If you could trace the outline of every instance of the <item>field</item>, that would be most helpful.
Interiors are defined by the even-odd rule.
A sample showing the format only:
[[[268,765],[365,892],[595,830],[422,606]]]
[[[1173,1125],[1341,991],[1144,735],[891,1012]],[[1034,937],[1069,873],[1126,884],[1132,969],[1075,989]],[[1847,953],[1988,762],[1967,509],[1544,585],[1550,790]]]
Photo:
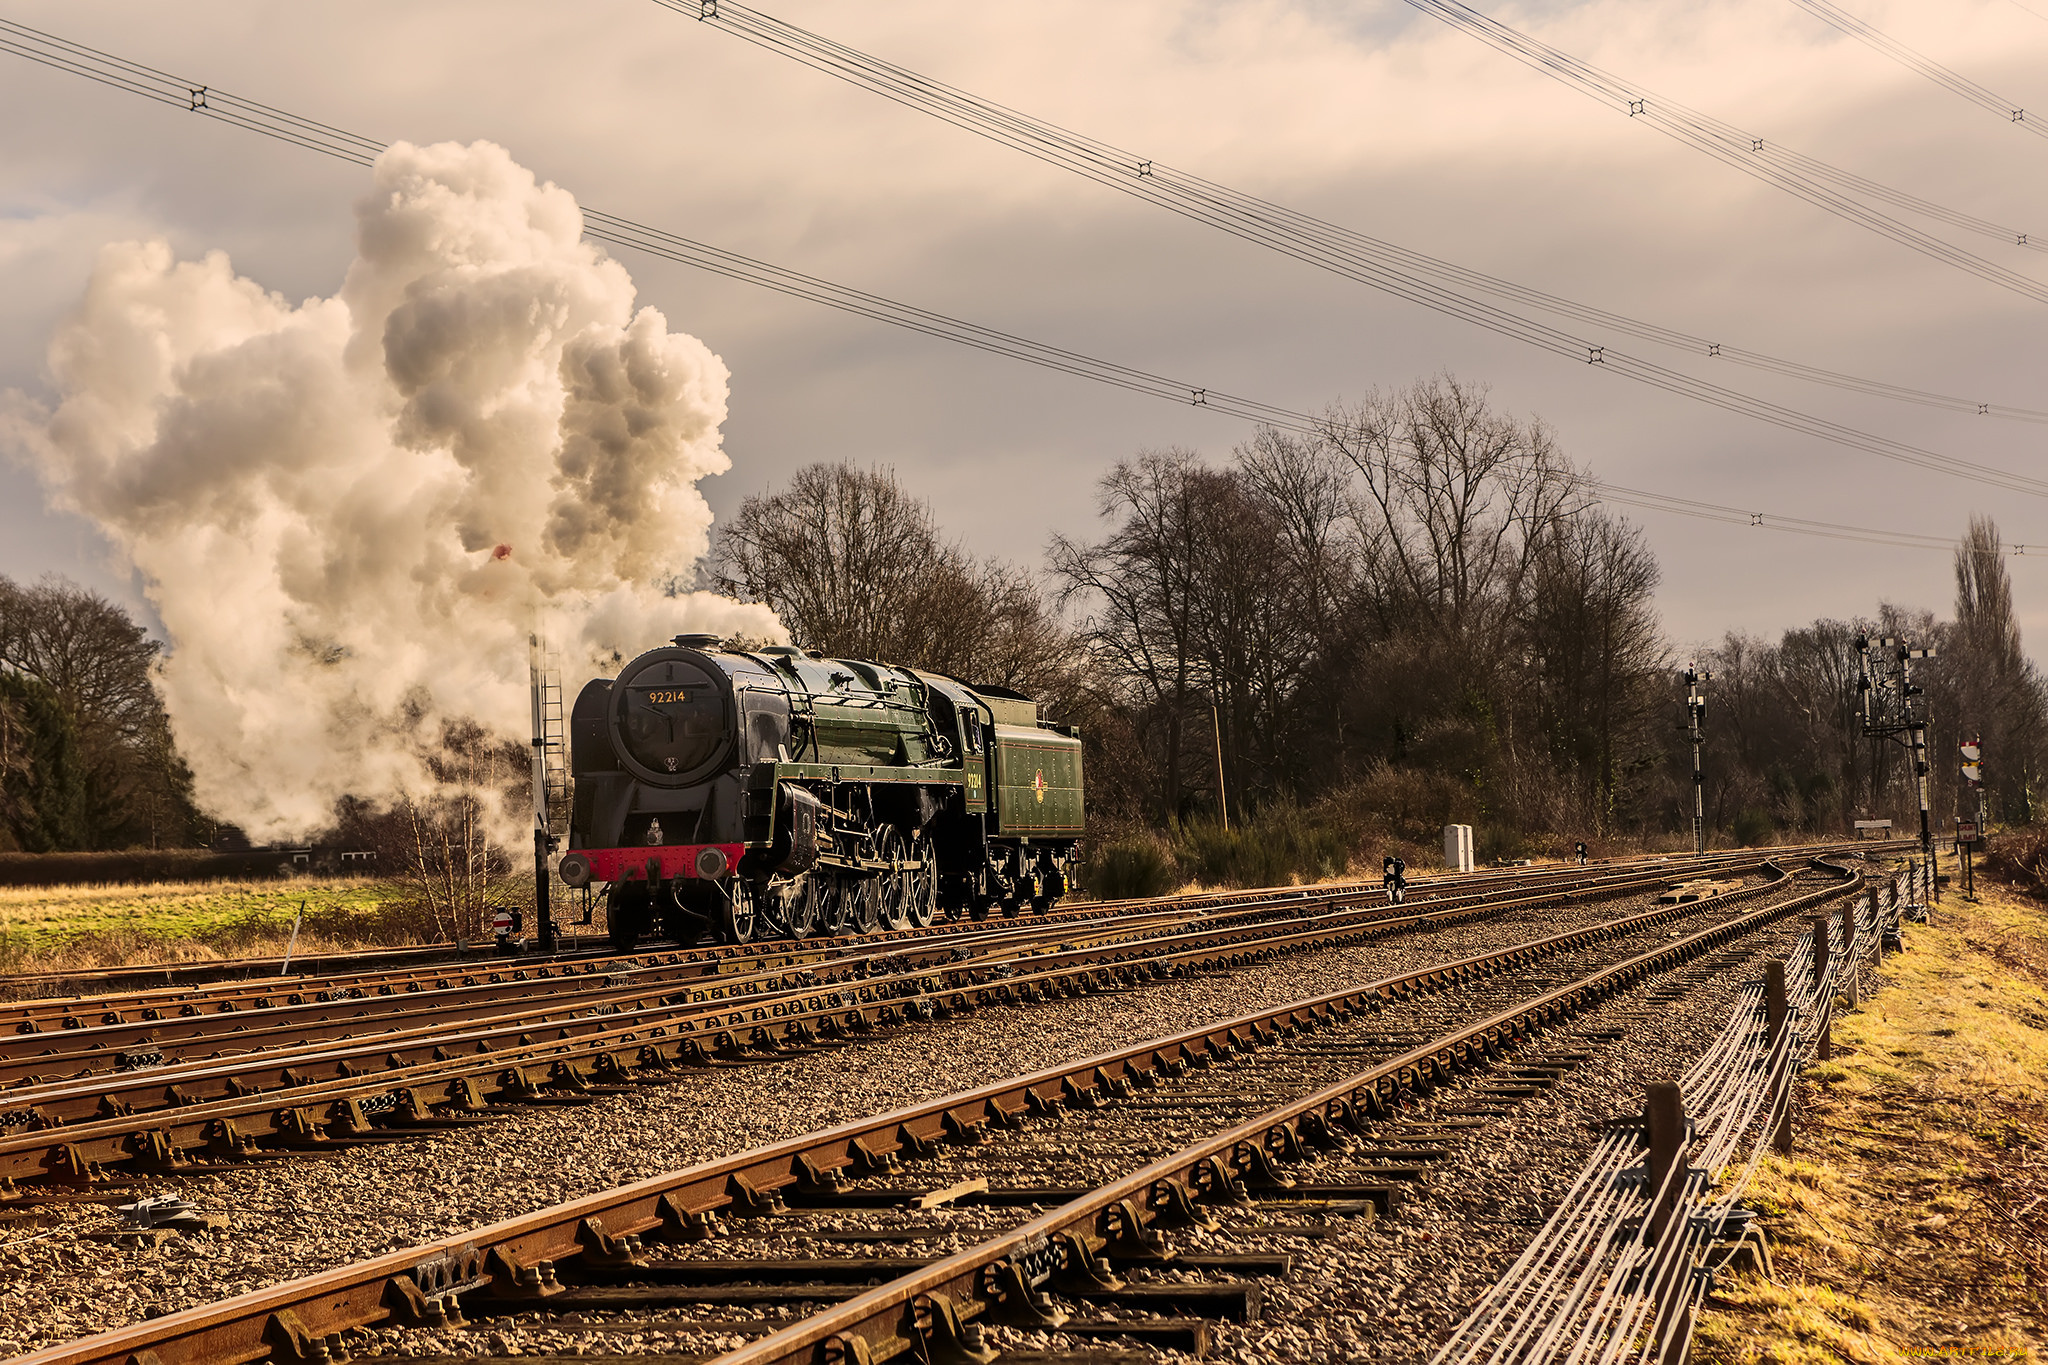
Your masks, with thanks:
[[[1773,1241],[1776,1277],[1723,1277],[1701,1326],[1695,1360],[1738,1365],[1845,1361],[1877,1365],[1938,1357],[2025,1361],[2048,1349],[2048,905],[1980,881],[1981,902],[1971,906],[1951,887],[1929,926],[1906,925],[1907,952],[1886,962],[1887,988],[1836,1022],[1834,1059],[1808,1067],[1795,1112],[1795,1146],[1790,1158],[1768,1160],[1752,1193]]]
[[[399,900],[390,884],[369,879],[298,879],[252,881],[174,882],[110,886],[0,887],[0,972],[29,972],[283,952],[296,911],[305,906],[299,951],[324,951],[392,940],[395,928],[385,910]]]

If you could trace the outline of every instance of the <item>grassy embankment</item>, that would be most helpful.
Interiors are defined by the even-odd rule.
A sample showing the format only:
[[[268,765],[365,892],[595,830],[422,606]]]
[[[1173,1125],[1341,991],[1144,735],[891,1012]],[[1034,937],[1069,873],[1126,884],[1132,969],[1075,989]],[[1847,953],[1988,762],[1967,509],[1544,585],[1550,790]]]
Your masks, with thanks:
[[[290,935],[293,917],[303,902],[305,918],[297,947],[301,953],[343,950],[392,940],[394,918],[380,912],[393,895],[390,884],[367,879],[268,879],[259,881],[165,882],[136,885],[78,885],[39,887],[0,887],[0,973],[76,970],[134,964],[282,954]]]
[[[1906,925],[1907,951],[1886,962],[1886,987],[1856,1011],[1837,1015],[1834,1060],[1810,1065],[1799,1085],[1794,1152],[1766,1162],[1752,1193],[1774,1243],[1775,1279],[1724,1276],[1701,1323],[1694,1360],[1713,1365],[1826,1362],[1884,1363],[1934,1359],[2033,1360],[2048,1354],[2048,900],[1980,880],[1977,905],[1949,888],[1931,926]]]

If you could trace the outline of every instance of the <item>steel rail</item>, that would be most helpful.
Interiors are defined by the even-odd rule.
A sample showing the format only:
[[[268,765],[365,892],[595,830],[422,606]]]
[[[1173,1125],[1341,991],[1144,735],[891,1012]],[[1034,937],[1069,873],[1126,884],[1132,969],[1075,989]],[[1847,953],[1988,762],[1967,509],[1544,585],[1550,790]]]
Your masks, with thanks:
[[[595,974],[652,958],[665,962],[707,960],[742,969],[751,961],[796,952],[825,953],[877,942],[899,943],[962,932],[978,922],[950,921],[924,928],[801,940],[766,940],[744,945],[650,946],[629,954],[589,952],[510,957],[487,952],[433,966],[315,975],[324,989],[370,989],[413,981],[497,978],[508,972],[550,970]],[[87,1016],[276,994],[287,985],[303,994],[312,989],[305,975],[280,976],[273,973],[185,987],[158,987],[93,995],[77,994],[0,1003],[0,1028],[30,1022],[62,1029],[80,1026]],[[1382,895],[1375,883],[1356,881],[1309,887],[1257,888],[1116,901],[1076,901],[1046,914],[993,922],[998,925],[1085,922],[1119,917],[1134,909],[1156,911],[1246,908],[1268,903]],[[1721,861],[1817,852],[1837,845],[1798,845],[1714,853],[1701,860],[1674,861],[1668,854],[1601,861],[1584,868],[1572,864],[1418,876],[1413,885],[1418,892],[1471,884],[1481,893],[1503,882],[1538,881],[1605,868],[1605,875],[1654,866],[1686,871],[1710,870]],[[242,963],[206,964],[209,969],[278,967],[278,959],[252,959]],[[40,977],[0,977],[0,988],[70,978],[47,974]],[[186,970],[182,964],[121,970],[125,973]]]
[[[1098,960],[910,997],[893,992],[937,974],[872,979],[837,991],[815,989],[778,1017],[766,997],[749,998],[743,1009],[640,1011],[624,1025],[579,1018],[553,1039],[536,1042],[521,1030],[516,1047],[490,1048],[488,1037],[446,1039],[432,1046],[430,1061],[409,1062],[408,1051],[381,1040],[311,1059],[339,1070],[338,1079],[315,1080],[284,1064],[221,1066],[202,1079],[227,1088],[232,1098],[208,1101],[195,1094],[201,1079],[166,1087],[158,1075],[139,1075],[121,1095],[156,1094],[160,1107],[120,1114],[130,1102],[113,1099],[101,1088],[74,1089],[51,1100],[95,1115],[76,1123],[55,1122],[0,1141],[0,1179],[94,1178],[102,1167],[129,1161],[162,1168],[179,1165],[183,1153],[205,1149],[230,1160],[265,1139],[309,1149],[378,1137],[365,1100],[380,1101],[401,1126],[434,1127],[431,1111],[443,1102],[476,1111],[494,1097],[535,1100],[550,1086],[577,1092],[629,1080],[628,1065],[653,1073],[746,1059],[748,1047],[775,1051],[770,1022],[780,1022],[784,1044],[801,1048],[922,1017],[1045,998],[1047,993],[1135,982],[1134,965],[1159,980],[1220,962],[1233,965],[1427,923],[1498,913],[1502,905],[1484,905],[1349,926],[1347,933],[1317,930],[1106,965]],[[1426,966],[1392,980],[1419,989],[1440,988],[1514,960],[1521,951],[1551,952],[1701,913],[1715,902],[1694,902],[1565,932],[1456,962]],[[380,1071],[357,1072],[357,1063],[384,1065]]]
[[[1089,907],[984,922],[956,921],[867,935],[761,940],[746,944],[650,945],[625,954],[515,955],[484,953],[455,963],[344,976],[255,978],[188,988],[101,996],[74,995],[0,1004],[0,1028],[13,1023],[15,1032],[50,1032],[124,1021],[105,1017],[149,1010],[179,1009],[286,995],[323,997],[346,991],[386,994],[414,988],[442,990],[455,985],[499,984],[516,979],[574,978],[661,966],[694,965],[707,972],[743,971],[793,956],[823,958],[886,944],[909,950],[930,939],[951,942],[960,936],[1034,930],[1059,932],[1097,922],[1115,923],[1123,916]],[[1179,907],[1154,907],[1147,919],[1193,918],[1195,911]]]
[[[1253,907],[1268,901],[1300,901],[1381,893],[1374,884],[1360,880],[1308,887],[1288,886],[1105,901],[1077,900],[1049,912],[986,921],[948,920],[928,926],[860,935],[818,936],[798,940],[764,939],[742,945],[702,944],[644,948],[623,955],[606,949],[510,957],[483,947],[454,961],[357,973],[279,973],[282,959],[270,958],[203,964],[203,970],[249,969],[249,977],[188,987],[149,987],[111,994],[67,993],[0,1004],[0,1026],[30,1018],[60,1019],[70,1011],[175,1006],[199,998],[231,997],[212,988],[226,984],[247,995],[274,994],[280,985],[301,986],[309,975],[331,987],[367,987],[388,982],[470,975],[530,965],[601,971],[610,964],[655,956],[734,962],[786,952],[827,952],[840,947],[907,940],[1020,923],[1077,923],[1119,917],[1134,909],[1160,911]],[[105,973],[56,973],[0,977],[0,986],[89,979],[95,976],[201,970],[196,964],[166,964],[155,967],[112,969]],[[1417,879],[1422,884],[1528,878],[1582,870],[1575,867],[1499,870]],[[430,949],[365,950],[365,956],[389,956],[407,952],[453,952],[449,946]],[[269,968],[261,978],[252,973]]]
[[[387,1323],[444,1325],[466,1295],[527,1297],[552,1291],[556,1264],[581,1256],[615,1263],[633,1258],[642,1235],[701,1236],[715,1232],[721,1217],[773,1213],[783,1191],[831,1192],[845,1173],[873,1173],[1018,1123],[1022,1117],[1090,1104],[1294,1035],[1384,1007],[1387,1002],[1452,986],[1508,964],[1545,955],[1519,944],[1476,959],[1443,964],[1241,1016],[744,1152],[401,1251],[33,1353],[16,1365],[235,1365],[268,1357],[304,1365],[326,1358],[326,1344],[343,1330]],[[1811,897],[1799,897],[1652,950],[1418,1048],[1347,1082],[1203,1144],[1194,1162],[1221,1163],[1210,1180],[1188,1175],[1187,1163],[1160,1163],[1032,1223],[1032,1235],[947,1260],[834,1310],[835,1331],[859,1331],[847,1318],[856,1312],[877,1334],[892,1337],[906,1305],[960,1278],[974,1281],[1014,1250],[1042,1249],[1052,1224],[1080,1227],[1135,1199],[1156,1220],[1145,1194],[1163,1178],[1181,1179],[1183,1191],[1222,1193],[1272,1160],[1275,1126],[1313,1141],[1323,1114],[1340,1123],[1352,1112],[1386,1111],[1407,1093],[1430,1087],[1519,1031],[1549,1022],[1625,982],[1794,910]],[[1697,907],[1672,907],[1630,919],[1637,924]],[[1581,938],[1597,930],[1578,930],[1556,938]]]
[[[188,1104],[222,1094],[298,1083],[398,1053],[419,1061],[428,1047],[473,1047],[547,1026],[590,1033],[589,1018],[613,1014],[644,1020],[650,993],[669,1007],[745,997],[750,1009],[856,978],[848,971],[822,978],[807,969],[773,976],[718,978],[722,984],[667,993],[658,980],[588,990],[570,1000],[549,1000],[496,1016],[436,993],[412,1017],[443,1022],[363,1036],[376,1019],[367,1011],[334,1022],[321,1015],[319,1033],[338,1033],[356,1046],[302,1040],[304,1028],[263,1029],[261,1017],[228,1024],[212,1015],[213,1032],[179,1041],[175,1033],[196,1033],[199,1023],[181,1020],[176,1028],[137,1034],[123,1030],[99,1050],[8,1057],[0,1053],[0,1079],[15,1086],[0,1092],[0,1128],[10,1115],[36,1105],[42,1119],[74,1119],[101,1109],[100,1096],[130,1108]],[[1368,907],[1291,920],[1257,919],[1229,927],[1182,923],[1161,937],[1123,936],[1095,946],[1027,957],[994,954],[963,964],[950,959],[903,965],[948,973],[987,973],[1027,963],[1036,970],[1078,962],[1121,963],[1160,955],[1159,948],[1291,938],[1285,931],[1332,937],[1354,927],[1407,927],[1556,902],[1619,896],[1665,880],[1599,878],[1511,900],[1464,897],[1406,914],[1391,913],[1396,907]],[[138,1052],[117,1050],[122,1043],[153,1060],[151,1065],[91,1081],[80,1109],[81,1087],[46,1078],[51,1071],[84,1082],[88,1073],[79,1063],[132,1063]],[[851,961],[858,968],[885,961],[897,966],[898,956],[878,950]],[[217,1049],[204,1060],[157,1065],[211,1044]],[[74,1030],[58,1037],[65,1042],[99,1041],[101,1031]],[[221,1043],[234,1044],[233,1060],[220,1060]],[[1766,861],[1742,865],[1745,871],[1773,865]],[[288,1045],[264,1048],[275,1037]]]
[[[481,981],[410,983],[402,990],[384,986],[377,995],[323,992],[313,1001],[292,993],[280,1004],[273,993],[239,1004],[230,1000],[194,1002],[178,1015],[80,1026],[52,1032],[0,1034],[0,1106],[7,1102],[6,1088],[28,1073],[81,1074],[81,1065],[113,1069],[122,1050],[143,1047],[171,1056],[225,1044],[239,1051],[254,1051],[280,1043],[357,1036],[388,1021],[479,1018],[500,1002],[570,1010],[679,988],[729,992],[748,981],[784,977],[825,967],[841,976],[884,961],[923,965],[954,960],[959,952],[977,952],[976,961],[993,962],[1036,950],[1047,943],[1100,938],[1136,939],[1155,932],[1204,923],[1175,913],[1116,922],[1111,933],[1073,933],[1073,926],[1029,926],[960,937],[935,944],[860,944],[840,955],[791,954],[757,963],[754,973],[727,972],[707,960],[652,964],[600,975],[510,971]],[[1225,926],[1231,916],[1206,922]]]
[[[1855,888],[1832,887],[1785,901],[1650,950],[1460,1029],[1173,1154],[994,1238],[719,1357],[721,1365],[794,1365],[816,1361],[889,1360],[941,1335],[957,1338],[957,1325],[1001,1302],[1016,1310],[1018,1297],[1061,1268],[1078,1273],[1086,1256],[1106,1248],[1144,1243],[1153,1225],[1170,1226],[1196,1200],[1223,1196],[1247,1184],[1286,1179],[1276,1164],[1311,1147],[1335,1145],[1335,1135],[1358,1126],[1362,1115],[1382,1116],[1401,1088],[1419,1087],[1498,1057],[1505,1048],[1655,972],[1683,963],[1771,921]]]
[[[598,967],[612,965],[608,975],[689,970],[696,974],[785,969],[816,962],[976,947],[981,943],[1069,936],[1076,925],[1098,924],[1106,932],[1136,934],[1198,920],[1186,906],[1153,906],[1150,914],[1070,918],[1044,917],[907,930],[873,936],[756,944],[752,956],[737,958],[730,947],[650,952],[623,958],[587,961],[556,974],[555,963],[501,958],[469,972],[404,973],[328,984],[316,993],[299,990],[296,982],[238,984],[234,990],[183,994],[170,1003],[180,1012],[171,1019],[203,1019],[210,1014],[237,1014],[245,1001],[254,1009],[317,1008],[361,1000],[372,1002],[431,992],[506,990],[525,982],[572,983],[598,975]],[[18,1018],[14,1037],[0,1033],[0,1058],[37,1046],[21,1039],[47,1033],[43,1047],[76,1048],[119,1036],[95,1030],[167,1023],[159,1010],[131,1021],[102,999],[62,1001]],[[1359,906],[1383,901],[1382,892],[1298,888],[1259,904],[1206,917],[1213,925],[1331,902]],[[1627,871],[1572,868],[1527,880],[1534,884],[1599,882],[1629,875]],[[1491,886],[1433,901],[1478,899],[1496,893]],[[1735,862],[1753,867],[1762,855],[1750,854]],[[245,1031],[249,1021],[239,1019],[229,1026]]]
[[[628,988],[597,1010],[465,1019],[459,1032],[432,1029],[381,1034],[348,1047],[310,1046],[136,1070],[113,1078],[75,1079],[7,1091],[0,1127],[25,1125],[50,1137],[65,1174],[78,1174],[85,1151],[69,1123],[120,1117],[137,1133],[149,1128],[154,1113],[181,1110],[178,1133],[154,1137],[143,1157],[160,1162],[196,1119],[246,1117],[255,1111],[246,1104],[230,1111],[206,1106],[209,1100],[288,1092],[292,1100],[315,1096],[337,1101],[352,1093],[381,1096],[439,1079],[449,1080],[451,1099],[476,1108],[482,1096],[459,1083],[530,1093],[534,1083],[518,1079],[518,1066],[559,1062],[569,1039],[593,1035],[592,1043],[640,1044],[642,1030],[696,1034],[703,1028],[781,1021],[786,1043],[810,1044],[808,1017],[821,1012],[849,1030],[862,1025],[836,1013],[850,1004],[885,1010],[894,1002],[916,1010],[922,995],[951,1010],[989,1003],[982,995],[964,1003],[955,995],[962,975],[980,975],[971,985],[986,988],[993,977],[1022,997],[1069,986],[1069,969],[1109,969],[1123,985],[1136,983],[1129,970],[1143,965],[1155,979],[1213,964],[1214,953],[1188,946],[1206,940],[1224,946],[1227,963],[1534,906],[1620,896],[1664,881],[1652,878],[1546,891],[1540,895],[1388,917],[1382,907],[1269,924],[1048,954],[1021,960],[1034,970],[1020,978],[1009,959],[862,978],[836,993],[825,988],[850,983],[810,981],[765,988],[758,980],[681,993],[652,1008]],[[20,1168],[15,1144],[0,1139],[0,1178],[38,1173]],[[353,1134],[363,1125],[346,1107],[328,1116]],[[702,1043],[683,1042],[690,1063],[706,1064]],[[1718,898],[1721,904],[1768,890],[1769,883]],[[712,1049],[729,1057],[739,1046],[728,1033]],[[232,1144],[253,1135],[229,1129],[211,1135]],[[557,1038],[536,1045],[530,1035],[545,1023]],[[332,1077],[343,1080],[342,1093],[311,1089]],[[267,1127],[308,1139],[304,1113],[290,1130]],[[1652,914],[1698,914],[1705,902]],[[757,1026],[749,1037],[756,1046],[773,1046]],[[441,1077],[425,1063],[453,1063]],[[612,1075],[623,1072],[614,1050]],[[665,1056],[654,1043],[656,1067]],[[1758,866],[1784,875],[1767,860]]]

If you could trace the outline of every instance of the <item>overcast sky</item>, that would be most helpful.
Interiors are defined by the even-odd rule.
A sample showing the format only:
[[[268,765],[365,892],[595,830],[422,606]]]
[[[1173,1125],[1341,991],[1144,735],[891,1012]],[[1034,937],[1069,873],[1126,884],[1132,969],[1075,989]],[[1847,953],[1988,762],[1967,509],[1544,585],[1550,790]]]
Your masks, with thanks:
[[[1777,513],[1951,537],[1979,510],[2043,554],[2011,562],[2032,653],[2048,635],[2048,502],[1907,468],[1634,385],[1598,367],[1563,361],[1189,223],[797,66],[647,0],[116,4],[90,0],[0,0],[0,16],[381,140],[492,139],[590,205],[840,282],[1077,350],[1301,410],[1446,370],[1490,385],[1497,405],[1550,422],[1566,451],[1606,480]],[[1394,242],[1576,300],[1816,365],[1989,402],[2045,408],[2043,304],[1941,265],[1718,164],[1394,0],[851,5],[771,0],[767,12],[1056,123]],[[643,298],[720,354],[732,371],[728,473],[704,486],[719,513],[818,458],[888,462],[973,548],[1035,565],[1051,533],[1094,534],[1094,480],[1145,446],[1186,445],[1219,459],[1250,432],[1240,421],[1051,374],[621,250]],[[0,387],[47,394],[43,352],[105,242],[163,236],[183,257],[224,249],[238,271],[295,300],[338,288],[368,172],[0,54]],[[2048,141],[1985,113],[1781,0],[1539,2],[1477,8],[1653,89],[1842,168],[2048,239]],[[1633,510],[1662,561],[1664,623],[1680,642],[1865,612],[1883,600],[1947,611],[1953,591],[1945,554],[1777,534]],[[1935,59],[2048,117],[2048,2],[2007,0],[1852,0],[1853,11]],[[2042,426],[1933,411],[1748,374],[1701,361],[1674,362],[1775,401],[1981,463],[2047,476]],[[0,467],[0,573],[62,572],[138,605],[140,589],[86,523],[47,511],[29,473]],[[1997,264],[2048,280],[2042,255],[1939,229]]]

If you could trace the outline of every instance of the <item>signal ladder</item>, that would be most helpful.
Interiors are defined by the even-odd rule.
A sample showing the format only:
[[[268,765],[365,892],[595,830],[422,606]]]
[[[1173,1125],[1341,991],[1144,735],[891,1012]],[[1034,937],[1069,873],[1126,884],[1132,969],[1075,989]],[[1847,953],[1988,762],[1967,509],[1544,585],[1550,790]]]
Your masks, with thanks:
[[[532,645],[531,690],[535,768],[535,815],[555,835],[566,831],[573,792],[567,759],[566,732],[562,676],[559,656],[536,636]]]
[[[530,688],[534,813],[536,829],[545,829],[553,841],[567,834],[574,792],[567,755],[564,691],[560,658],[538,631],[530,637]],[[570,907],[576,908],[581,924],[588,925],[594,920],[590,888],[571,889],[553,871],[554,859],[547,858],[548,899],[558,923],[568,921]]]

